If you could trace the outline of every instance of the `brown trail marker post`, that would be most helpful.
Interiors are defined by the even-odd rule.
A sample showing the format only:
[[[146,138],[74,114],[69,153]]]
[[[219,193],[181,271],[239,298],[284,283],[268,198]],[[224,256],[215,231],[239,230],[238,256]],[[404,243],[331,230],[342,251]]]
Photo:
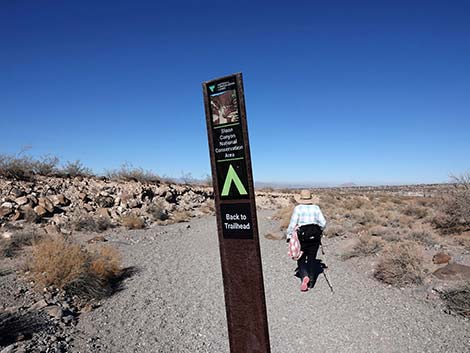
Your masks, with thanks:
[[[242,74],[238,73],[203,83],[203,90],[215,201],[219,243],[221,259],[230,347],[231,353],[270,353],[270,347],[261,261],[254,191],[243,88]]]

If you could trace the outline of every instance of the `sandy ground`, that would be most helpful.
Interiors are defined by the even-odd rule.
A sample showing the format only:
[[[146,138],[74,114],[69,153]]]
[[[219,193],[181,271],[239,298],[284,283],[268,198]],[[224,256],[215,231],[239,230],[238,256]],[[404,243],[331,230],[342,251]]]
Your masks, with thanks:
[[[117,231],[109,234],[110,243],[121,249],[126,265],[136,267],[139,271],[125,282],[125,289],[102,302],[102,307],[81,316],[78,326],[80,333],[74,340],[75,352],[200,352],[223,353],[229,351],[218,244],[214,217],[205,217],[186,223],[137,231]],[[339,260],[340,241],[325,239],[325,248],[329,267],[328,275],[336,293],[332,293],[321,275],[315,288],[306,293],[299,292],[299,280],[292,275],[296,264],[287,257],[285,241],[268,240],[261,236],[261,247],[270,333],[271,349],[272,353],[323,352],[470,352],[470,321],[444,313],[438,305],[416,298],[408,291],[387,287],[374,280],[366,273],[358,271],[353,262]],[[277,223],[269,219],[270,212],[264,211],[259,214],[260,235],[277,229]]]

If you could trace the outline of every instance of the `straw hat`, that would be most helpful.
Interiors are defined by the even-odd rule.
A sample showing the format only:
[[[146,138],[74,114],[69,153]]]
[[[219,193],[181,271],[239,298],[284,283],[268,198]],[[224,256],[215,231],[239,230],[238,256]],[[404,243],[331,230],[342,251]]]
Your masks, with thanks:
[[[318,199],[314,198],[309,190],[304,189],[303,191],[302,189],[299,195],[294,195],[294,198],[297,203],[302,204],[313,204],[318,201],[316,200]]]

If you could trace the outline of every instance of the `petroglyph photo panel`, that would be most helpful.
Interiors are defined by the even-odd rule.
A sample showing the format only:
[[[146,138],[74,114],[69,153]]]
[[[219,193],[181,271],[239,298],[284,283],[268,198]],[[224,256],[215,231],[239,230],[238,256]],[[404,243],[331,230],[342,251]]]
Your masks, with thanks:
[[[215,94],[210,97],[213,124],[216,125],[229,123],[238,122],[239,118],[238,109],[237,99],[237,95],[236,90],[228,90],[219,94]]]

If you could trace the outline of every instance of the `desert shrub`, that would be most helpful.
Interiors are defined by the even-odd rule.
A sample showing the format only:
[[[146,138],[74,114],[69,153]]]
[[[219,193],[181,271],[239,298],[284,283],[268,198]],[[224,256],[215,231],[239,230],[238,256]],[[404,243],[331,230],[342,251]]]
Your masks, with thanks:
[[[134,167],[129,163],[123,163],[119,169],[109,170],[106,171],[106,175],[109,179],[116,180],[132,181],[147,182],[159,182],[161,178],[157,175],[151,171],[145,170],[141,168]]]
[[[92,258],[90,262],[90,270],[100,278],[107,278],[116,277],[120,274],[122,258],[118,250],[110,246],[101,246],[96,250],[94,252]]]
[[[412,204],[408,204],[404,209],[403,212],[406,216],[410,216],[418,219],[422,219],[426,217],[428,214],[428,209],[424,207],[418,205],[414,203],[410,203]]]
[[[452,289],[444,292],[440,295],[446,304],[447,308],[452,312],[466,317],[470,317],[470,281],[458,288]]]
[[[147,212],[147,213],[151,215],[152,219],[155,221],[163,221],[168,219],[169,218],[168,213],[166,209],[163,204],[159,202],[160,203],[155,203],[148,207]]]
[[[345,260],[350,258],[357,257],[361,257],[373,255],[379,252],[383,247],[383,242],[379,239],[366,234],[357,238],[350,248],[345,251],[340,257]]]
[[[470,172],[460,177],[454,177],[454,188],[446,194],[442,196],[441,202],[438,203],[440,212],[433,218],[433,223],[445,233],[450,233],[468,230],[470,230]]]
[[[326,228],[323,234],[324,234],[325,237],[329,238],[333,237],[340,236],[344,235],[346,232],[346,230],[343,225],[335,223],[331,224],[327,224]]]
[[[426,229],[422,227],[418,227],[418,228],[413,229],[407,234],[407,238],[411,240],[421,244],[428,247],[431,247],[438,244],[438,240],[432,230]]]
[[[140,217],[132,213],[122,216],[121,221],[122,225],[128,228],[129,229],[143,229],[145,226],[145,221]]]
[[[35,167],[35,161],[31,157],[27,156],[16,156],[1,154],[0,157],[0,176],[8,179],[12,179],[25,180],[29,179],[33,176]]]
[[[116,225],[114,225],[109,217],[99,217],[95,219],[97,230],[98,228],[98,231],[102,232],[106,230],[114,227]]]
[[[38,242],[34,247],[29,268],[36,282],[42,286],[53,286],[79,296],[86,298],[101,298],[112,293],[112,284],[121,271],[121,258],[118,251],[108,246],[101,247],[96,250],[85,248],[74,242],[60,237],[44,239]]]
[[[38,240],[40,237],[36,231],[32,229],[24,229],[16,232],[10,238],[0,239],[0,257],[14,257],[24,246],[28,246],[32,245],[34,241]]]
[[[79,245],[59,237],[57,238],[49,238],[39,241],[34,247],[32,255],[32,262],[30,266],[31,271],[34,275],[36,282],[43,286],[48,286],[52,285],[59,288],[63,288],[67,284],[78,277],[87,270],[87,264],[89,260],[89,254]]]
[[[59,158],[54,156],[46,155],[47,156],[43,156],[38,160],[34,162],[34,173],[37,174],[46,176],[54,174],[58,171]]]
[[[401,287],[408,285],[418,284],[422,284],[424,275],[422,267],[422,263],[423,261],[421,253],[416,243],[408,242],[402,242],[388,245],[384,250],[374,273],[375,278],[383,282],[394,286]]]
[[[67,161],[60,171],[61,174],[68,175],[72,177],[82,176],[83,177],[92,176],[93,174],[92,170],[91,169],[86,167],[82,164],[80,160],[76,160],[74,161]]]
[[[289,224],[290,220],[294,207],[293,205],[285,207],[284,207],[280,209],[274,214],[273,218],[277,220],[279,220],[281,230],[286,230]]]
[[[374,236],[383,237],[389,235],[389,234],[394,233],[390,228],[379,225],[375,225],[377,226],[373,226],[367,231],[369,235]]]
[[[76,215],[73,215],[71,220],[72,228],[73,230],[78,231],[87,231],[96,232],[100,229],[96,221],[92,216],[88,215],[80,215],[74,214]]]

